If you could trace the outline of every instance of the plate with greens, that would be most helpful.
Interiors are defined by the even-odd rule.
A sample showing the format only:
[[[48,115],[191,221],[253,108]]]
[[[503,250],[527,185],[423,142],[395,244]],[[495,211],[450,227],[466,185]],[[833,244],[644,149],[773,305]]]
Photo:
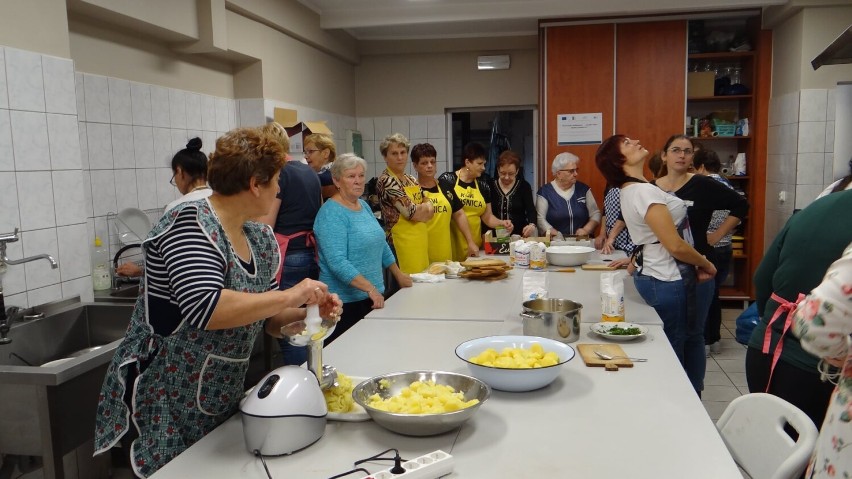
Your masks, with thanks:
[[[605,338],[616,341],[629,341],[644,336],[648,331],[647,327],[638,324],[623,322],[602,322],[591,325],[591,331]]]

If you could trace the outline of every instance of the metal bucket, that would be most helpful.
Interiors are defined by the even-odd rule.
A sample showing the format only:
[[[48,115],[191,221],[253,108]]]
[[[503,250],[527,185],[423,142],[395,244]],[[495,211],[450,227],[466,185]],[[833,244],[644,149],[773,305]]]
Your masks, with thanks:
[[[523,335],[543,337],[566,343],[573,342],[579,340],[582,304],[566,299],[537,299],[523,302],[523,311],[520,315],[523,322]]]

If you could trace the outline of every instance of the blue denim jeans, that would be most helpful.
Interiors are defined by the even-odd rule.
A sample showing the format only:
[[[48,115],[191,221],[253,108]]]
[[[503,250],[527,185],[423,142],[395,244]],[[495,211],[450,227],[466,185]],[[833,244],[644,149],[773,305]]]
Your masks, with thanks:
[[[674,281],[663,281],[637,272],[634,276],[634,283],[637,290],[647,304],[653,307],[662,320],[665,333],[678,359],[681,363],[692,385],[699,394],[703,387],[703,382],[706,366],[703,332],[704,322],[702,316],[706,316],[708,301],[702,309],[699,291],[696,289],[696,307],[705,313],[690,321],[687,312],[687,282],[682,279]],[[703,285],[710,284],[709,290],[712,294],[712,282],[705,282],[698,286],[704,289],[708,289]]]
[[[712,344],[721,340],[721,305],[719,299],[719,291],[721,286],[728,276],[731,264],[732,254],[732,250],[731,246],[715,248],[712,261],[717,270],[717,274],[714,278],[714,291],[712,300],[705,325],[705,344]]]
[[[297,284],[305,278],[318,279],[319,273],[319,269],[313,248],[288,252],[285,257],[281,279],[279,285],[280,290],[288,289]],[[286,341],[282,339],[279,343],[282,355],[284,365],[302,365],[307,359],[307,347],[300,347],[291,345]]]

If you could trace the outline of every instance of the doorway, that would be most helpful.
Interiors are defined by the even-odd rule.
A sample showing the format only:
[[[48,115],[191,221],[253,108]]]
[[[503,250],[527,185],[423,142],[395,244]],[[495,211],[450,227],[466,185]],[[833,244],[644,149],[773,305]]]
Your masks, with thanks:
[[[537,120],[536,106],[520,106],[518,107],[493,107],[458,109],[450,109],[447,113],[450,130],[450,139],[448,143],[450,163],[448,167],[456,170],[461,167],[463,146],[470,142],[477,142],[484,146],[488,154],[485,173],[491,178],[495,177],[497,159],[503,151],[510,149],[516,152],[522,161],[521,173],[523,177],[532,187],[533,192],[537,191],[537,165],[536,156]]]

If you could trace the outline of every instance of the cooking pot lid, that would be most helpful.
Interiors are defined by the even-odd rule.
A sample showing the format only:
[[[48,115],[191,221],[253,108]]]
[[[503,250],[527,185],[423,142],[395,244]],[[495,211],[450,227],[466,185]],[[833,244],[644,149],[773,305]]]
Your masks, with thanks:
[[[322,417],[327,415],[327,407],[322,391],[314,374],[307,370],[297,366],[284,366],[269,373],[253,388],[249,392],[247,396],[240,405],[240,411],[244,414],[261,417],[308,416]]]

